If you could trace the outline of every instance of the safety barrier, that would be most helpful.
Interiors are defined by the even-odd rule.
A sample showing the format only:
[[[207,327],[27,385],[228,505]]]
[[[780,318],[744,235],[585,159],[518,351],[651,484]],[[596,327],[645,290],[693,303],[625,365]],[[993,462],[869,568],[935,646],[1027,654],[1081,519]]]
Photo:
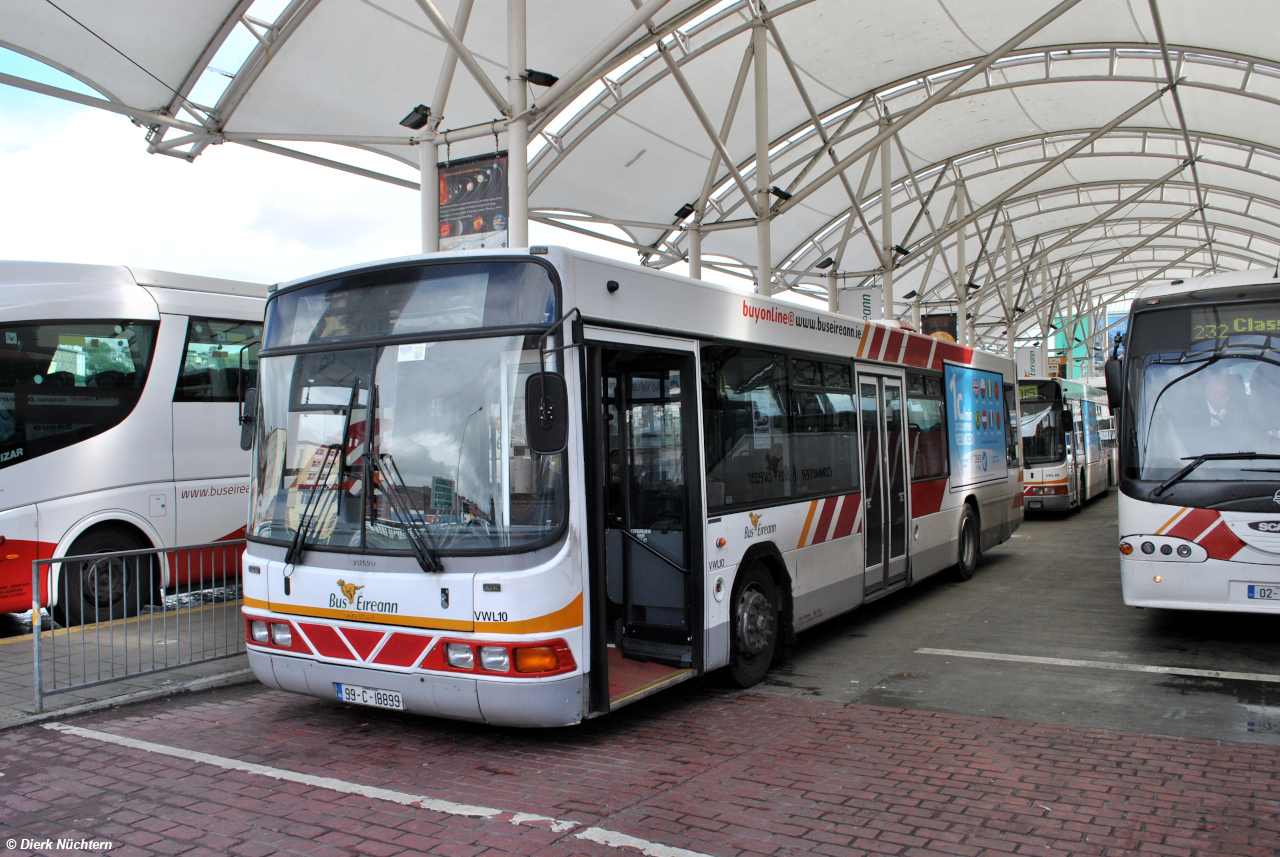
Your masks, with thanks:
[[[239,573],[244,539],[189,546],[124,551],[38,560],[32,563],[34,698],[36,712],[43,711],[44,697],[237,655],[245,651]],[[54,620],[50,630],[41,630],[39,619],[41,605],[48,605]]]

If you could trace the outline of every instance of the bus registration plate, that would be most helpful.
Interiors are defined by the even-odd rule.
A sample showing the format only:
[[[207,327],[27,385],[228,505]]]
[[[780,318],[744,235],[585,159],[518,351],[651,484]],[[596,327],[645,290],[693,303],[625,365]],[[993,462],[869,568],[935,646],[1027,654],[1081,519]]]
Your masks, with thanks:
[[[389,709],[404,710],[401,693],[392,691],[347,684],[335,683],[338,699],[345,702]]]
[[[1249,584],[1247,587],[1247,598],[1252,599],[1280,600],[1280,585],[1270,586]]]

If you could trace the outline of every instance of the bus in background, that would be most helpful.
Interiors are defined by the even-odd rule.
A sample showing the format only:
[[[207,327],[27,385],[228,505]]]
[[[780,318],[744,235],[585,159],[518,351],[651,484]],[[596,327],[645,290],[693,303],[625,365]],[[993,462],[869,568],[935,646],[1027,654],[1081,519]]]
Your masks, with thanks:
[[[266,287],[255,284],[122,267],[30,262],[0,262],[0,613],[32,609],[32,560],[192,544],[242,537],[248,497],[248,457],[239,447],[239,392],[254,383]],[[53,605],[46,591],[40,600],[63,626],[131,614],[161,594],[156,590],[189,583],[170,578],[164,563],[157,580],[140,581],[136,566],[114,561],[62,566]]]
[[[342,270],[278,288],[268,302],[254,425],[251,512],[244,566],[246,638],[251,666],[264,684],[322,698],[495,724],[541,726],[578,723],[697,675],[722,668],[741,687],[761,681],[778,650],[806,628],[955,566],[961,579],[972,575],[982,551],[1008,539],[1023,519],[1013,362],[882,323],[821,312],[687,278],[552,247],[527,250],[444,253]]]
[[[1055,511],[1078,510],[1093,497],[1107,493],[1116,480],[1110,452],[1103,440],[1101,419],[1109,419],[1105,393],[1078,381],[1059,378],[1023,378],[1018,381],[1024,461],[1024,494],[1027,511]]]
[[[1121,358],[1107,361],[1106,376],[1109,397],[1120,418],[1120,463],[1119,539],[1123,600],[1130,606],[1250,612],[1280,612],[1280,278],[1271,270],[1249,270],[1149,285],[1133,300]]]

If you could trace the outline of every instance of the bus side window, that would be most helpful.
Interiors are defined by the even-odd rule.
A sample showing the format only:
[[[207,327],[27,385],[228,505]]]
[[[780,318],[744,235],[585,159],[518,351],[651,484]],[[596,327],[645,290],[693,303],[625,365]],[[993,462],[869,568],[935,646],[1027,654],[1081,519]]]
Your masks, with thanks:
[[[218,320],[192,317],[189,321],[183,362],[173,401],[238,402],[243,390],[257,386],[258,355],[262,328],[261,322]]]
[[[731,346],[705,346],[702,351],[702,386],[708,505],[713,514],[718,507],[751,505],[760,506],[783,501],[794,495],[793,486],[796,475],[791,457],[787,408],[786,357],[779,353]]]
[[[793,358],[790,393],[792,454],[795,498],[855,492],[859,484],[859,440],[857,434],[857,415],[852,388],[852,372],[850,366]]]
[[[939,478],[947,475],[949,467],[945,423],[945,404],[941,379],[913,373],[908,375],[907,417],[908,427],[908,453],[913,481]]]

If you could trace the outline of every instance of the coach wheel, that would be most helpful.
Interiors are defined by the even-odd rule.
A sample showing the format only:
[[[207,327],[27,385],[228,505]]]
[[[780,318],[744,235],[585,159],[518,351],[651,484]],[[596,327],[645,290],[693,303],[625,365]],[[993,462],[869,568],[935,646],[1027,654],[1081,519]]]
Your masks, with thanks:
[[[779,625],[779,614],[777,590],[771,577],[759,564],[750,567],[743,573],[734,588],[731,624],[730,659],[728,669],[732,684],[742,688],[752,687],[766,675],[776,651]]]
[[[134,557],[103,556],[102,558],[63,563],[58,582],[58,598],[52,614],[60,626],[69,627],[137,615],[143,603],[149,603],[149,571],[153,558],[148,556]],[[119,529],[97,529],[81,535],[70,546],[67,555],[113,554],[122,551],[145,549],[150,546],[135,535]]]
[[[969,580],[975,572],[981,555],[980,534],[978,518],[972,506],[964,504],[959,527],[959,560],[956,567],[957,575],[960,580]]]

